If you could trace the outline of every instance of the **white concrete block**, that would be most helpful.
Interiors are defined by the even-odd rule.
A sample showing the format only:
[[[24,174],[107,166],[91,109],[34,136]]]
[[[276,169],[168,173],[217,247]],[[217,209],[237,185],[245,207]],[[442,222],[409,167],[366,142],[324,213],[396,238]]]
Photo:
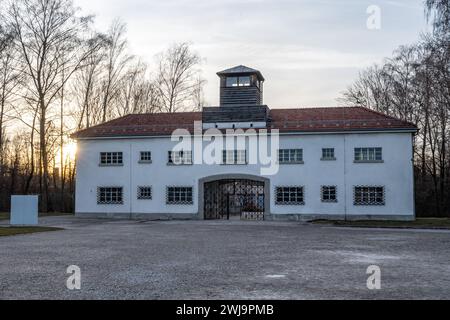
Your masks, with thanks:
[[[38,196],[11,196],[11,214],[10,225],[38,225]]]

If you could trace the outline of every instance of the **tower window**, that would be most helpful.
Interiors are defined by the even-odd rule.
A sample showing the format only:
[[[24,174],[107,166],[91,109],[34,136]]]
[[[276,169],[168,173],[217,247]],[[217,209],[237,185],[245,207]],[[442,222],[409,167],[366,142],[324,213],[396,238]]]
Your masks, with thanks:
[[[246,77],[240,77],[238,78],[239,82],[239,86],[250,86],[251,83],[250,78],[249,76],[244,76]]]
[[[239,87],[250,86],[251,84],[251,80],[250,76],[243,76],[239,77],[227,77],[226,80],[226,86],[229,87]]]

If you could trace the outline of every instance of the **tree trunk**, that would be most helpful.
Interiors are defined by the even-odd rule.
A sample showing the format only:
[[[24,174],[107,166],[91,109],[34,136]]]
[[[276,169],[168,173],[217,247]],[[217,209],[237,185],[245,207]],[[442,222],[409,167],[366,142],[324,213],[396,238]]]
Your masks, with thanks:
[[[60,207],[60,211],[64,213],[64,194],[65,180],[64,159],[64,105],[64,86],[62,86],[61,90],[61,94],[60,127],[60,177],[61,185],[60,202],[61,200]],[[63,76],[64,78],[64,73]]]
[[[43,100],[40,104],[41,111],[40,118],[40,153],[42,172],[41,181],[42,179],[42,188],[41,193],[42,191],[41,197],[42,195],[41,209],[45,214],[48,210],[48,157],[46,147],[46,110]]]

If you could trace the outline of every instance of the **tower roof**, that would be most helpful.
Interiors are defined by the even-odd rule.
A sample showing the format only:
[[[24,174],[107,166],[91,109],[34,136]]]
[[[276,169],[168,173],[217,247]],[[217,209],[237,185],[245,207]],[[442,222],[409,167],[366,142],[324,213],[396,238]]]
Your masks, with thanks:
[[[219,72],[217,74],[218,76],[237,75],[249,75],[256,74],[259,80],[264,81],[266,81],[265,80],[260,71],[243,65],[239,65]]]

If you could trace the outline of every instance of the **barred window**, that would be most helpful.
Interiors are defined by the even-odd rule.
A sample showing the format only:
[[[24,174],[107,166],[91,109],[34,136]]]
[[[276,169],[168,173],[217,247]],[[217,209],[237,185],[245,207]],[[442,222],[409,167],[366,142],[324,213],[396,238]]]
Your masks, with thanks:
[[[321,194],[322,202],[337,202],[337,187],[335,186],[322,186],[321,189]]]
[[[335,157],[334,148],[323,148],[322,151],[322,160],[335,160]]]
[[[222,163],[225,164],[245,164],[247,163],[246,150],[223,150],[222,155]]]
[[[385,205],[385,196],[384,187],[380,186],[358,186],[354,188],[354,205]]]
[[[276,187],[276,204],[279,205],[303,205],[304,203],[304,188],[295,186],[293,187]]]
[[[303,149],[279,149],[278,152],[278,161],[280,164],[295,163],[301,163],[303,160]]]
[[[97,190],[97,204],[123,204],[123,188],[121,187],[98,187]]]
[[[143,163],[151,163],[152,161],[152,156],[150,151],[141,151],[140,154],[140,162]]]
[[[140,200],[151,200],[152,198],[152,188],[149,186],[139,186],[138,188],[137,195],[137,199]]]
[[[108,166],[109,165],[113,166],[116,165],[122,165],[123,163],[123,153],[121,152],[101,152],[100,155],[100,165]]]
[[[192,151],[185,151],[181,150],[183,151],[169,151],[168,154],[168,164],[173,165],[188,165],[192,164]]]
[[[355,161],[361,161],[359,162],[369,161],[367,162],[374,161],[382,161],[382,148],[376,147],[377,148],[372,147],[374,148],[356,148],[354,149],[355,153]]]
[[[166,194],[167,192],[167,204],[175,205],[180,204],[193,204],[193,188],[191,187],[177,187],[173,186],[175,187],[167,187]]]

